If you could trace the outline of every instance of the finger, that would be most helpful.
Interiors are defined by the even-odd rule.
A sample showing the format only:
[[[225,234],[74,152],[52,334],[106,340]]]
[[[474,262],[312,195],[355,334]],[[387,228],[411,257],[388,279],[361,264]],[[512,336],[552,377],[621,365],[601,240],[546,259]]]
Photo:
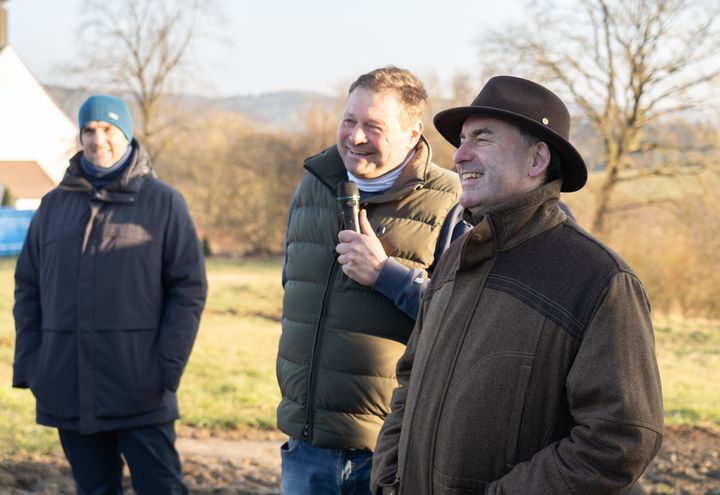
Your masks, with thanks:
[[[367,213],[365,209],[361,209],[359,213],[359,224],[361,233],[370,237],[377,237],[367,217]]]
[[[338,233],[338,240],[342,243],[349,243],[353,241],[358,235],[355,231],[349,230],[343,230]]]

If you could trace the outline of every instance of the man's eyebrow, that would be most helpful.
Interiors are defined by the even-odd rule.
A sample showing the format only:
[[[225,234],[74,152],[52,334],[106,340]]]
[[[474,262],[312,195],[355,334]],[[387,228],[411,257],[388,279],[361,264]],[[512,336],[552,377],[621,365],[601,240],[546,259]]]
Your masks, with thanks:
[[[382,127],[386,123],[382,120],[370,118],[369,118],[364,121],[366,124],[377,125]],[[349,118],[352,119],[356,120],[360,120],[360,117],[355,116],[352,112],[348,112],[343,114],[342,118],[345,119]]]
[[[481,127],[473,129],[469,132],[470,136],[468,137],[477,137],[481,135],[486,134],[493,135],[494,131],[489,127]],[[461,132],[461,139],[463,138],[467,138],[463,132]]]

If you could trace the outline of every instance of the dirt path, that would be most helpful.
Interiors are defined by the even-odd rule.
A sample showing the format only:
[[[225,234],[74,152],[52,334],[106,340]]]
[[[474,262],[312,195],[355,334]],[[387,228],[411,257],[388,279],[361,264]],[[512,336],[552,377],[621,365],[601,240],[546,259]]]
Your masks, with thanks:
[[[179,438],[177,444],[182,456],[185,475],[191,488],[191,493],[254,494],[280,494],[280,446],[284,440],[239,440]]]
[[[253,438],[219,438],[206,431],[200,430],[180,429],[176,445],[182,457],[184,474],[191,494],[244,495],[280,495],[280,462],[279,449],[284,440],[283,436],[277,433],[256,434]],[[12,456],[0,460],[0,495],[73,495],[75,491],[69,467],[60,453],[38,456]],[[126,495],[135,495],[127,476],[124,483]]]
[[[280,460],[278,452],[283,438],[276,434],[267,434],[264,438],[240,439],[211,437],[205,432],[181,431],[178,446],[183,458],[186,480],[193,494],[240,495],[275,495],[280,493],[279,482]],[[720,495],[720,427],[701,427],[668,427],[662,449],[641,480],[641,484],[648,494],[665,495]],[[71,495],[74,490],[68,467],[64,459],[56,455],[24,457],[18,456],[0,459],[0,495]],[[135,493],[129,488],[127,494]]]

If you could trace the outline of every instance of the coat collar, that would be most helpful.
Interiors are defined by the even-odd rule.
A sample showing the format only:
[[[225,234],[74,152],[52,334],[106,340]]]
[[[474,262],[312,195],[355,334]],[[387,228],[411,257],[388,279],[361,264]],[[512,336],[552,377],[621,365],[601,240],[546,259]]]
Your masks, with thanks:
[[[82,151],[78,152],[71,158],[69,166],[59,186],[60,189],[73,192],[85,192],[91,194],[94,199],[109,202],[133,202],[147,177],[157,177],[152,167],[149,155],[145,148],[134,138],[131,143],[133,150],[129,159],[130,163],[119,177],[97,192],[84,177],[80,163]]]
[[[395,200],[411,191],[419,189],[426,183],[431,163],[431,148],[426,138],[422,135],[416,147],[416,152],[393,186],[385,192],[375,195],[368,199],[367,203],[382,203]],[[336,194],[338,184],[342,181],[347,180],[347,173],[336,145],[332,146],[321,153],[305,160],[304,167],[330,189],[333,195]]]
[[[563,222],[567,217],[558,205],[562,181],[558,179],[520,196],[516,197],[483,212],[471,213],[465,210],[464,219],[474,227],[463,243],[461,264],[465,269],[493,256],[498,252],[510,249],[547,230]]]

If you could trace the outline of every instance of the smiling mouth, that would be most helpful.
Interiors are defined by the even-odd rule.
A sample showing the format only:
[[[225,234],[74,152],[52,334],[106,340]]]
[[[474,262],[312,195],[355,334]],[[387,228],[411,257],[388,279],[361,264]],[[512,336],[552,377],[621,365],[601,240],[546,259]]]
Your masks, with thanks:
[[[369,156],[373,154],[372,152],[359,150],[354,150],[350,148],[346,148],[348,152],[352,155],[363,157]]]
[[[478,179],[484,176],[484,173],[472,172],[465,172],[460,175],[461,179],[463,180],[467,180]]]

